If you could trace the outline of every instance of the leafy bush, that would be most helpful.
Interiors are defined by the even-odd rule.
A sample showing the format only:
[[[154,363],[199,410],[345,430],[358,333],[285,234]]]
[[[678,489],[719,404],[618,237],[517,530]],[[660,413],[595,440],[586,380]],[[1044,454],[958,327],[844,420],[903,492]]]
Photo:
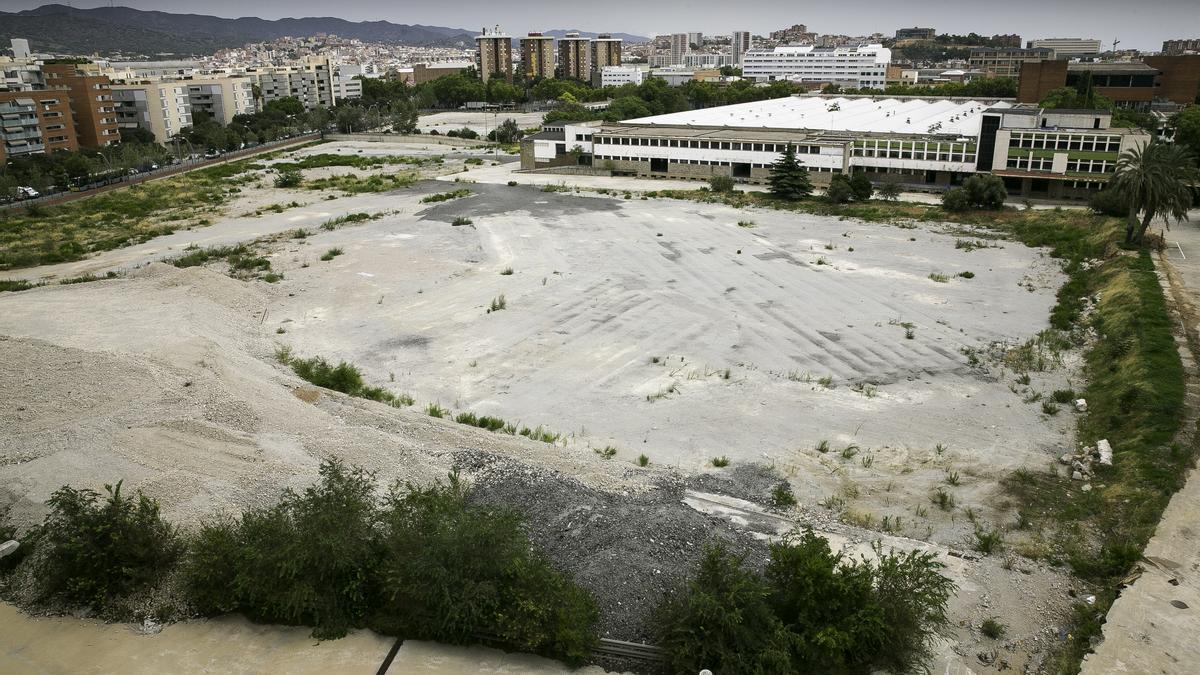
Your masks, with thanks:
[[[942,206],[946,211],[957,212],[961,212],[969,210],[971,206],[970,198],[963,188],[952,188],[943,193],[942,198]]]
[[[849,186],[852,191],[854,200],[859,201],[869,201],[874,191],[874,188],[869,178],[864,174],[860,172],[852,175],[849,180]]]
[[[734,191],[735,187],[735,182],[731,176],[719,175],[709,178],[709,187],[713,192],[722,193],[729,193]]]
[[[301,172],[293,170],[283,170],[274,178],[274,185],[278,188],[292,188],[299,187],[303,181]]]
[[[702,667],[718,672],[870,672],[876,670],[903,672],[919,669],[932,654],[933,643],[950,627],[945,611],[954,584],[939,573],[943,567],[932,554],[883,552],[877,548],[878,562],[850,560],[831,551],[826,540],[809,531],[789,536],[771,545],[771,558],[762,576],[743,568],[741,559],[730,556],[719,546],[707,547],[695,577],[680,592],[667,598],[655,614],[655,624],[669,672],[698,672]]]
[[[1109,188],[1095,193],[1089,200],[1088,205],[1091,210],[1100,214],[1119,217],[1127,217],[1129,210],[1128,200],[1117,190]]]
[[[447,483],[401,491],[394,487],[384,506],[383,559],[380,568],[380,605],[372,624],[384,632],[458,644],[474,643],[480,634],[496,638],[510,648],[544,654],[576,665],[587,658],[595,642],[595,625],[598,615],[592,597],[565,576],[553,570],[543,557],[534,553],[514,511],[467,504],[467,491],[454,473]]]
[[[729,554],[721,544],[705,547],[696,575],[683,588],[668,596],[655,612],[652,620],[658,644],[663,650],[665,671],[676,673],[698,673],[704,668],[713,672],[766,673],[792,672],[789,650],[791,636],[769,604],[770,590],[759,575],[742,567],[743,559]]]
[[[841,174],[834,176],[829,186],[826,191],[826,199],[832,203],[841,204],[849,202],[854,196],[854,192],[847,177]]]
[[[880,198],[886,201],[897,201],[901,192],[900,186],[894,183],[888,183],[884,183],[877,188],[877,193]]]
[[[997,176],[985,174],[975,174],[966,179],[963,186],[971,205],[977,208],[994,210],[1002,208],[1008,195],[1002,179]]]
[[[247,511],[238,521],[220,520],[203,525],[185,572],[190,593],[197,607],[207,613],[238,611],[263,622],[312,625],[314,638],[343,637],[349,628],[363,626],[370,606],[371,575],[379,560],[375,530],[377,511],[373,500],[374,478],[362,469],[348,469],[331,459],[320,466],[321,481],[300,494],[288,491],[274,508]]]
[[[154,581],[181,556],[183,545],[175,529],[161,518],[158,503],[139,492],[136,498],[123,496],[119,482],[114,486],[105,484],[106,498],[91,489],[77,489],[65,486],[54,492],[48,502],[51,511],[40,528],[38,546],[46,548],[44,567],[39,571],[44,594],[101,610],[118,597],[141,588]]]

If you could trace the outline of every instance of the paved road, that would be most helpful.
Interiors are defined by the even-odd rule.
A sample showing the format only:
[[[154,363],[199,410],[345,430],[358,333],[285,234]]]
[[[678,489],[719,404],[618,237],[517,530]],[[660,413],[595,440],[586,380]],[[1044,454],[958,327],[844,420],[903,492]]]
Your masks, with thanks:
[[[1123,591],[1109,612],[1104,629],[1104,640],[1084,662],[1082,672],[1106,675],[1110,673],[1200,673],[1200,578],[1200,527],[1196,523],[1200,510],[1200,475],[1193,469],[1184,488],[1174,496],[1144,554],[1143,572],[1137,581]],[[1167,234],[1168,247],[1159,258],[1169,269],[1189,333],[1200,331],[1200,316],[1194,312],[1200,305],[1200,211],[1192,211],[1191,222],[1178,225]],[[1187,353],[1183,359],[1190,372],[1188,398],[1191,411],[1185,419],[1185,427],[1194,424],[1197,404],[1200,400],[1194,359]]]

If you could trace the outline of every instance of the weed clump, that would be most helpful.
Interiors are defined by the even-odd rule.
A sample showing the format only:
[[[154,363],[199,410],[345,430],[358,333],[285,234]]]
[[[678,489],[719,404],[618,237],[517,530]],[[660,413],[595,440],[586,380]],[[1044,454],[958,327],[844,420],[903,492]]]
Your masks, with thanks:
[[[718,468],[722,468],[726,467],[731,463],[727,456],[720,456],[712,459],[711,462],[712,466]]]

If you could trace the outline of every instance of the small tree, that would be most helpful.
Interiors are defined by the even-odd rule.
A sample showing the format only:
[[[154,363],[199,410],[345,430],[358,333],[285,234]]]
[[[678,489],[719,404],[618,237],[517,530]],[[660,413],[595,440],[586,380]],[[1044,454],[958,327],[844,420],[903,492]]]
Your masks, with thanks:
[[[841,204],[849,202],[854,196],[854,192],[849,179],[843,174],[834,175],[829,186],[826,191],[826,199],[832,203]]]
[[[1190,153],[1183,146],[1151,140],[1148,144],[1127,150],[1119,157],[1109,189],[1114,189],[1125,199],[1128,206],[1128,218],[1125,240],[1127,244],[1140,244],[1147,229],[1155,217],[1162,217],[1167,224],[1172,220],[1185,220],[1193,199],[1193,187],[1200,179]],[[1141,223],[1138,222],[1138,214],[1142,214]]]
[[[713,192],[722,193],[729,193],[734,191],[735,185],[733,178],[730,176],[721,175],[711,176],[709,183],[710,188]]]
[[[994,210],[1002,208],[1008,195],[1002,179],[997,176],[986,174],[976,174],[969,177],[964,183],[963,188],[966,192],[970,205],[977,208]]]
[[[302,182],[302,176],[300,172],[295,170],[286,170],[279,173],[274,180],[275,186],[279,188],[290,188],[299,187]]]
[[[524,131],[520,129],[515,120],[511,119],[506,120],[488,134],[488,140],[504,144],[517,143],[524,135]]]
[[[849,180],[849,186],[853,192],[853,196],[856,201],[869,201],[874,191],[874,188],[870,180],[865,174],[859,172],[853,174]]]
[[[812,186],[807,170],[798,160],[793,147],[788,145],[783,155],[777,161],[772,164],[769,179],[770,191],[772,195],[778,198],[793,201],[804,199],[812,193]]]
[[[877,191],[878,196],[883,200],[893,202],[898,200],[901,192],[899,185],[895,183],[888,182],[881,184]]]
[[[956,212],[960,212],[969,210],[971,206],[970,199],[966,191],[962,188],[951,188],[942,194],[942,207],[947,211]]]

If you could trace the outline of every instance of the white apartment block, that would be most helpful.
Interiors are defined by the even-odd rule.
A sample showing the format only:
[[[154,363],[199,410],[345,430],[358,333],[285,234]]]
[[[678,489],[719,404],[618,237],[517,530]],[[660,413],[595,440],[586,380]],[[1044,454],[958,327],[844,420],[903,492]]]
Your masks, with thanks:
[[[891,57],[891,51],[878,43],[852,47],[825,48],[810,46],[783,46],[772,49],[752,49],[747,52],[743,61],[743,76],[758,81],[790,80],[802,84],[834,83],[844,87],[881,89],[885,87],[887,70]]]
[[[223,77],[221,78],[193,79],[181,83],[187,86],[189,102],[194,112],[198,110],[210,114],[217,122],[228,125],[236,115],[253,113],[257,108],[253,90],[253,80],[249,77]]]
[[[688,68],[703,69],[713,69],[735,64],[733,55],[726,53],[700,53],[694,52],[684,55],[683,66]]]
[[[618,86],[629,84],[640,85],[644,82],[645,72],[640,68],[629,66],[606,66],[601,69],[601,87]]]
[[[124,128],[140,127],[153,133],[157,142],[166,144],[172,136],[192,125],[191,106],[187,82],[143,82],[139,83],[113,84],[111,88],[119,127]]]
[[[1100,54],[1102,47],[1101,41],[1097,39],[1067,38],[1042,38],[1027,41],[1027,48],[1048,48],[1054,50],[1056,59],[1067,59],[1080,56],[1094,56]]]
[[[356,78],[363,75],[363,69],[361,65],[345,64],[340,64],[335,67],[332,82],[333,99],[335,103],[345,99],[354,99],[362,97],[362,81]]]
[[[327,59],[313,59],[305,66],[249,69],[246,74],[255,78],[260,90],[263,103],[289,97],[296,97],[307,111],[320,107],[331,107],[335,103],[332,80],[332,69]]]

